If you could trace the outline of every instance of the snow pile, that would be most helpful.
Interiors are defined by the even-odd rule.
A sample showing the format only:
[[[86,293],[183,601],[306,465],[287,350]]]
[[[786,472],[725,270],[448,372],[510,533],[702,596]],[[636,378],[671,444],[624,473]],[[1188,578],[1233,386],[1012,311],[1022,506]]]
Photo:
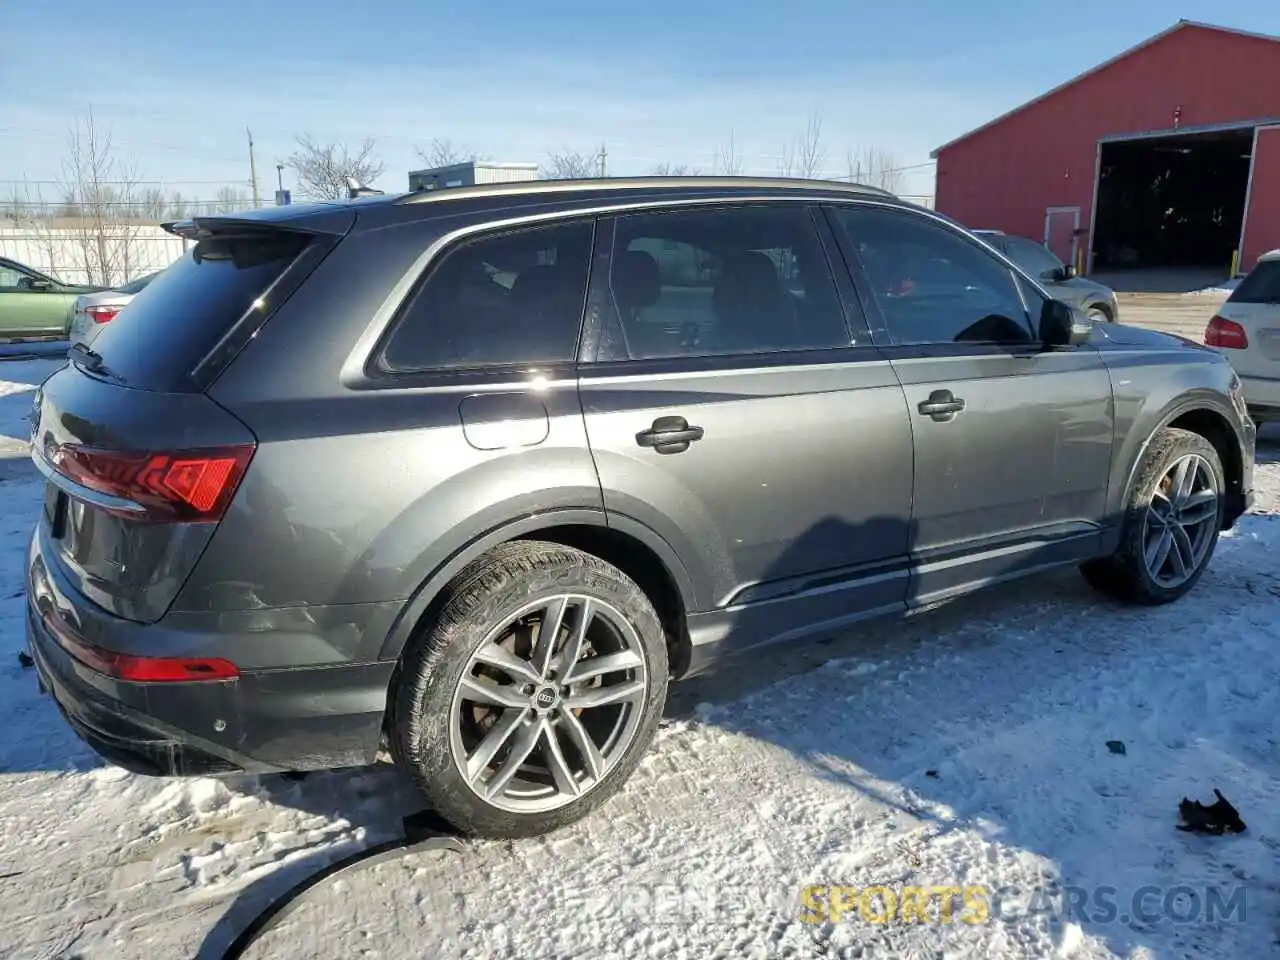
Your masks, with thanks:
[[[1183,296],[1229,296],[1241,282],[1242,277],[1237,277],[1225,281],[1202,288],[1186,292]]]
[[[1273,443],[1259,455],[1259,508],[1220,544],[1212,567],[1190,598],[1165,609],[1132,609],[1101,602],[1070,572],[979,595],[907,621],[870,624],[849,638],[757,653],[743,666],[679,686],[656,745],[624,792],[589,820],[538,841],[471,844],[465,854],[429,854],[391,862],[323,888],[256,948],[253,957],[676,958],[922,956],[992,960],[1019,957],[1275,956],[1280,894],[1280,571],[1280,457]],[[418,800],[389,768],[320,774],[299,782],[273,777],[173,782],[134,777],[106,765],[80,744],[16,660],[22,641],[21,551],[40,500],[40,485],[26,474],[0,482],[0,712],[0,957],[112,959],[212,956],[260,904],[336,856],[392,835]],[[1240,836],[1205,837],[1174,830],[1183,795],[1210,801],[1215,786],[1237,806],[1249,830]],[[924,921],[877,923],[886,901],[873,887],[887,888],[896,903],[936,887],[960,888],[951,920],[941,920],[936,897]]]

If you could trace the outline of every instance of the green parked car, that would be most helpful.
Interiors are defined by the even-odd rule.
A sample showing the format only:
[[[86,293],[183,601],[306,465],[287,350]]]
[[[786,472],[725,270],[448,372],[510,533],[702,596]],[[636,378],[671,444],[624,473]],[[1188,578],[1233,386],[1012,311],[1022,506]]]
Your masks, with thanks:
[[[97,286],[65,284],[20,263],[0,257],[0,340],[45,338],[62,339],[68,336],[73,304],[78,296],[104,289]]]

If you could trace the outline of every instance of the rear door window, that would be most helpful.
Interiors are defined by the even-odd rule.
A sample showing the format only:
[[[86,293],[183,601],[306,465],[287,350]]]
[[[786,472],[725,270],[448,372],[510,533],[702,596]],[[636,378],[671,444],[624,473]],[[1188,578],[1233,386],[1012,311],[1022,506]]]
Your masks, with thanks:
[[[608,282],[613,309],[602,334],[599,361],[617,361],[737,355],[832,349],[849,346],[850,336],[826,258],[808,209],[794,204],[765,205],[629,215],[618,217]]]
[[[240,237],[215,237],[197,242],[187,254],[149,282],[114,321],[104,326],[93,342],[93,350],[101,356],[106,367],[127,386],[160,391],[189,389],[184,383],[187,374],[239,320],[252,310],[264,316],[277,305],[267,294],[271,286],[312,241],[308,235],[280,231]]]
[[[1280,304],[1280,260],[1261,262],[1243,279],[1229,298],[1229,302],[1247,304]]]

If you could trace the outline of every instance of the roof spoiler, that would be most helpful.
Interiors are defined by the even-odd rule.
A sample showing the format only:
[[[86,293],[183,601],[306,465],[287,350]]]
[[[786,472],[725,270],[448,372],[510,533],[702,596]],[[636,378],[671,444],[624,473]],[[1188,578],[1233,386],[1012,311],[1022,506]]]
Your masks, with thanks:
[[[288,219],[250,215],[234,216],[200,216],[164,222],[159,225],[169,234],[194,242],[218,236],[244,236],[286,232],[291,233],[342,235],[350,225],[350,219],[346,217],[331,223],[328,219],[315,216]]]

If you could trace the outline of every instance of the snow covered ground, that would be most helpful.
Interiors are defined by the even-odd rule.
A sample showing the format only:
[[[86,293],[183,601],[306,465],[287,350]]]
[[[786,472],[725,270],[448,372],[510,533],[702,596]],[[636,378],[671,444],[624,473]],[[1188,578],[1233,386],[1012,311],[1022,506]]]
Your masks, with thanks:
[[[1263,958],[1280,954],[1280,436],[1273,434],[1259,453],[1257,509],[1225,540],[1194,595],[1168,608],[1138,611],[1101,602],[1070,571],[982,595],[904,622],[870,625],[847,639],[760,654],[749,664],[678,687],[658,743],[625,791],[588,821],[539,841],[470,844],[465,852],[408,856],[322,888],[250,954],[258,958],[592,958],[889,957]],[[297,781],[273,777],[175,782],[134,777],[103,763],[76,739],[15,657],[22,646],[22,552],[41,494],[32,469],[17,456],[31,392],[50,363],[0,363],[0,450],[0,524],[0,958],[212,958],[270,897],[339,855],[397,834],[400,816],[415,809],[413,792],[388,768],[324,774]],[[950,922],[873,924],[854,908],[837,922],[805,923],[799,896],[809,885],[985,887],[990,918],[966,924],[958,905]],[[1216,786],[1237,806],[1249,830],[1240,836],[1203,837],[1174,830],[1183,795],[1209,800]]]

